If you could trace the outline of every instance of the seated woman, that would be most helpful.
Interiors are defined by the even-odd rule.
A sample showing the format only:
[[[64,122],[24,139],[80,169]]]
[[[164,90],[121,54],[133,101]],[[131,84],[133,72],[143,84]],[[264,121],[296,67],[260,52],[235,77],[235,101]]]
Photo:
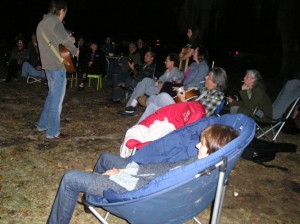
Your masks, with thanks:
[[[64,175],[61,182],[49,217],[47,223],[54,224],[65,223],[69,223],[72,217],[76,204],[79,192],[81,192],[103,196],[103,191],[110,188],[119,193],[121,193],[141,188],[156,177],[176,167],[184,166],[192,163],[207,156],[221,148],[229,142],[239,136],[239,133],[231,127],[216,124],[207,127],[203,130],[200,137],[200,141],[196,146],[198,151],[198,155],[182,161],[171,163],[145,164],[144,165],[129,161],[116,155],[109,153],[102,154],[96,164],[93,173],[88,173],[81,171],[70,171]]]
[[[195,100],[202,104],[205,108],[206,113],[206,117],[210,116],[214,113],[215,109],[219,106],[224,98],[224,94],[223,92],[227,86],[227,75],[225,70],[216,66],[215,68],[211,69],[208,74],[205,78],[205,86],[199,89],[200,96]],[[161,93],[153,97],[149,97],[147,101],[147,106],[145,111],[142,115],[138,122],[140,122],[160,108],[171,104],[175,104],[174,100],[169,94],[165,93]],[[184,92],[179,91],[177,95],[180,102],[184,102],[186,98]]]
[[[272,118],[272,104],[270,99],[265,90],[263,79],[259,71],[255,70],[247,70],[244,79],[243,84],[239,93],[241,100],[235,100],[231,97],[228,97],[227,101],[228,101],[230,109],[230,113],[242,113],[253,118],[258,121],[268,121],[267,117]],[[263,118],[259,118],[253,114],[256,107],[260,108],[264,113],[265,116]]]

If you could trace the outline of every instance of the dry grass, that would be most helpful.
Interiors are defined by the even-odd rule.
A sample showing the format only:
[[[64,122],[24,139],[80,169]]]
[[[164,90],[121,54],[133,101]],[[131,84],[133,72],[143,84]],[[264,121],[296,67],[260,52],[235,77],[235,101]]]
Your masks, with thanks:
[[[62,131],[70,135],[71,139],[67,141],[46,141],[43,133],[36,132],[35,127],[40,115],[47,91],[47,86],[41,83],[27,85],[24,80],[10,84],[0,83],[0,108],[1,112],[0,129],[0,155],[1,159],[0,170],[0,223],[45,223],[47,219],[61,178],[66,171],[76,169],[90,171],[101,153],[106,150],[118,154],[120,145],[127,129],[135,124],[142,112],[142,108],[138,109],[137,116],[131,117],[123,117],[116,115],[116,111],[122,109],[124,105],[118,105],[107,102],[110,92],[109,87],[96,91],[95,87],[87,88],[81,92],[68,87],[62,113]],[[299,153],[281,153],[269,164],[278,165],[288,168],[287,172],[276,169],[268,168],[241,159],[230,177],[225,197],[221,220],[223,224],[251,223],[275,223],[280,224],[293,223],[300,223],[300,199],[299,194],[300,190]],[[78,204],[74,213],[71,223],[98,223],[93,216],[84,212],[82,206]],[[300,146],[300,139],[295,136],[282,135],[278,139],[282,142],[292,142]],[[203,223],[208,223],[210,209],[206,209],[199,217]],[[109,220],[113,223],[127,223],[110,215]],[[239,192],[238,197],[234,196],[233,192]],[[194,223],[193,220],[186,223]]]

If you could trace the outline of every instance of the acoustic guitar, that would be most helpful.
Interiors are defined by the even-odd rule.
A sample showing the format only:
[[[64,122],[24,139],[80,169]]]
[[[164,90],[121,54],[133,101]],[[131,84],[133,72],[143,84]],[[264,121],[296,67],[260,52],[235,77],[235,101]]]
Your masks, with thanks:
[[[186,91],[185,92],[185,102],[192,101],[199,97],[199,91],[196,89],[190,89]],[[181,102],[178,96],[177,96],[173,97],[173,98],[176,103],[180,103]]]
[[[74,61],[73,63],[74,58],[67,48],[64,45],[60,44],[59,47],[60,56],[64,59],[63,64],[64,64],[66,69],[69,74],[76,73],[76,69],[74,65]]]

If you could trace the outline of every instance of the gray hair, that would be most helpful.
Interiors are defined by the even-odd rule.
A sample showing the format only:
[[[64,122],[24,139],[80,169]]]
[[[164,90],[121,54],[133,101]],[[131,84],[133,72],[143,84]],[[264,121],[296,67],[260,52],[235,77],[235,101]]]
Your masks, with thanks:
[[[258,70],[252,69],[248,69],[247,71],[246,69],[246,74],[249,74],[250,75],[252,79],[254,79],[253,87],[260,85],[263,89],[264,87],[265,89],[264,82],[263,78],[261,74]]]
[[[211,80],[217,85],[216,88],[217,89],[221,91],[224,91],[227,87],[227,74],[225,70],[223,68],[219,67],[215,67],[211,69],[209,73],[211,73]]]

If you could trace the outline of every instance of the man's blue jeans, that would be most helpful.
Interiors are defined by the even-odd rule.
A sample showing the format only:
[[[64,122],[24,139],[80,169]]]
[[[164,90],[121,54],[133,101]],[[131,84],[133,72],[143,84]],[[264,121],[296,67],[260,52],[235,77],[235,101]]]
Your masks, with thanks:
[[[67,172],[63,177],[61,182],[49,217],[47,223],[54,224],[66,224],[70,222],[73,213],[75,208],[79,193],[82,192],[90,194],[96,194],[102,197],[102,194],[99,194],[99,189],[97,192],[93,192],[94,187],[90,186],[96,182],[92,181],[101,174],[107,170],[114,168],[125,168],[129,161],[117,155],[109,153],[103,153],[98,160],[94,168],[94,173],[88,173],[81,171],[76,170]]]
[[[60,118],[62,107],[63,100],[65,95],[66,85],[67,81],[66,76],[66,72],[62,70],[46,70],[46,74],[48,83],[48,89],[49,87],[48,93],[40,119],[37,127],[38,131],[42,131],[46,130],[46,138],[50,139],[56,137],[60,134]]]
[[[28,75],[30,75],[37,78],[41,78],[45,79],[46,78],[45,73],[45,71],[43,70],[38,70],[33,67],[30,63],[25,61],[22,66],[22,71],[21,76],[26,77]]]
[[[146,109],[142,115],[137,123],[138,123],[144,120],[145,118],[154,113],[159,109],[163,107],[171,104],[175,104],[175,102],[173,98],[167,93],[164,93],[164,92],[157,95],[153,95],[148,98],[146,102],[147,106]]]

